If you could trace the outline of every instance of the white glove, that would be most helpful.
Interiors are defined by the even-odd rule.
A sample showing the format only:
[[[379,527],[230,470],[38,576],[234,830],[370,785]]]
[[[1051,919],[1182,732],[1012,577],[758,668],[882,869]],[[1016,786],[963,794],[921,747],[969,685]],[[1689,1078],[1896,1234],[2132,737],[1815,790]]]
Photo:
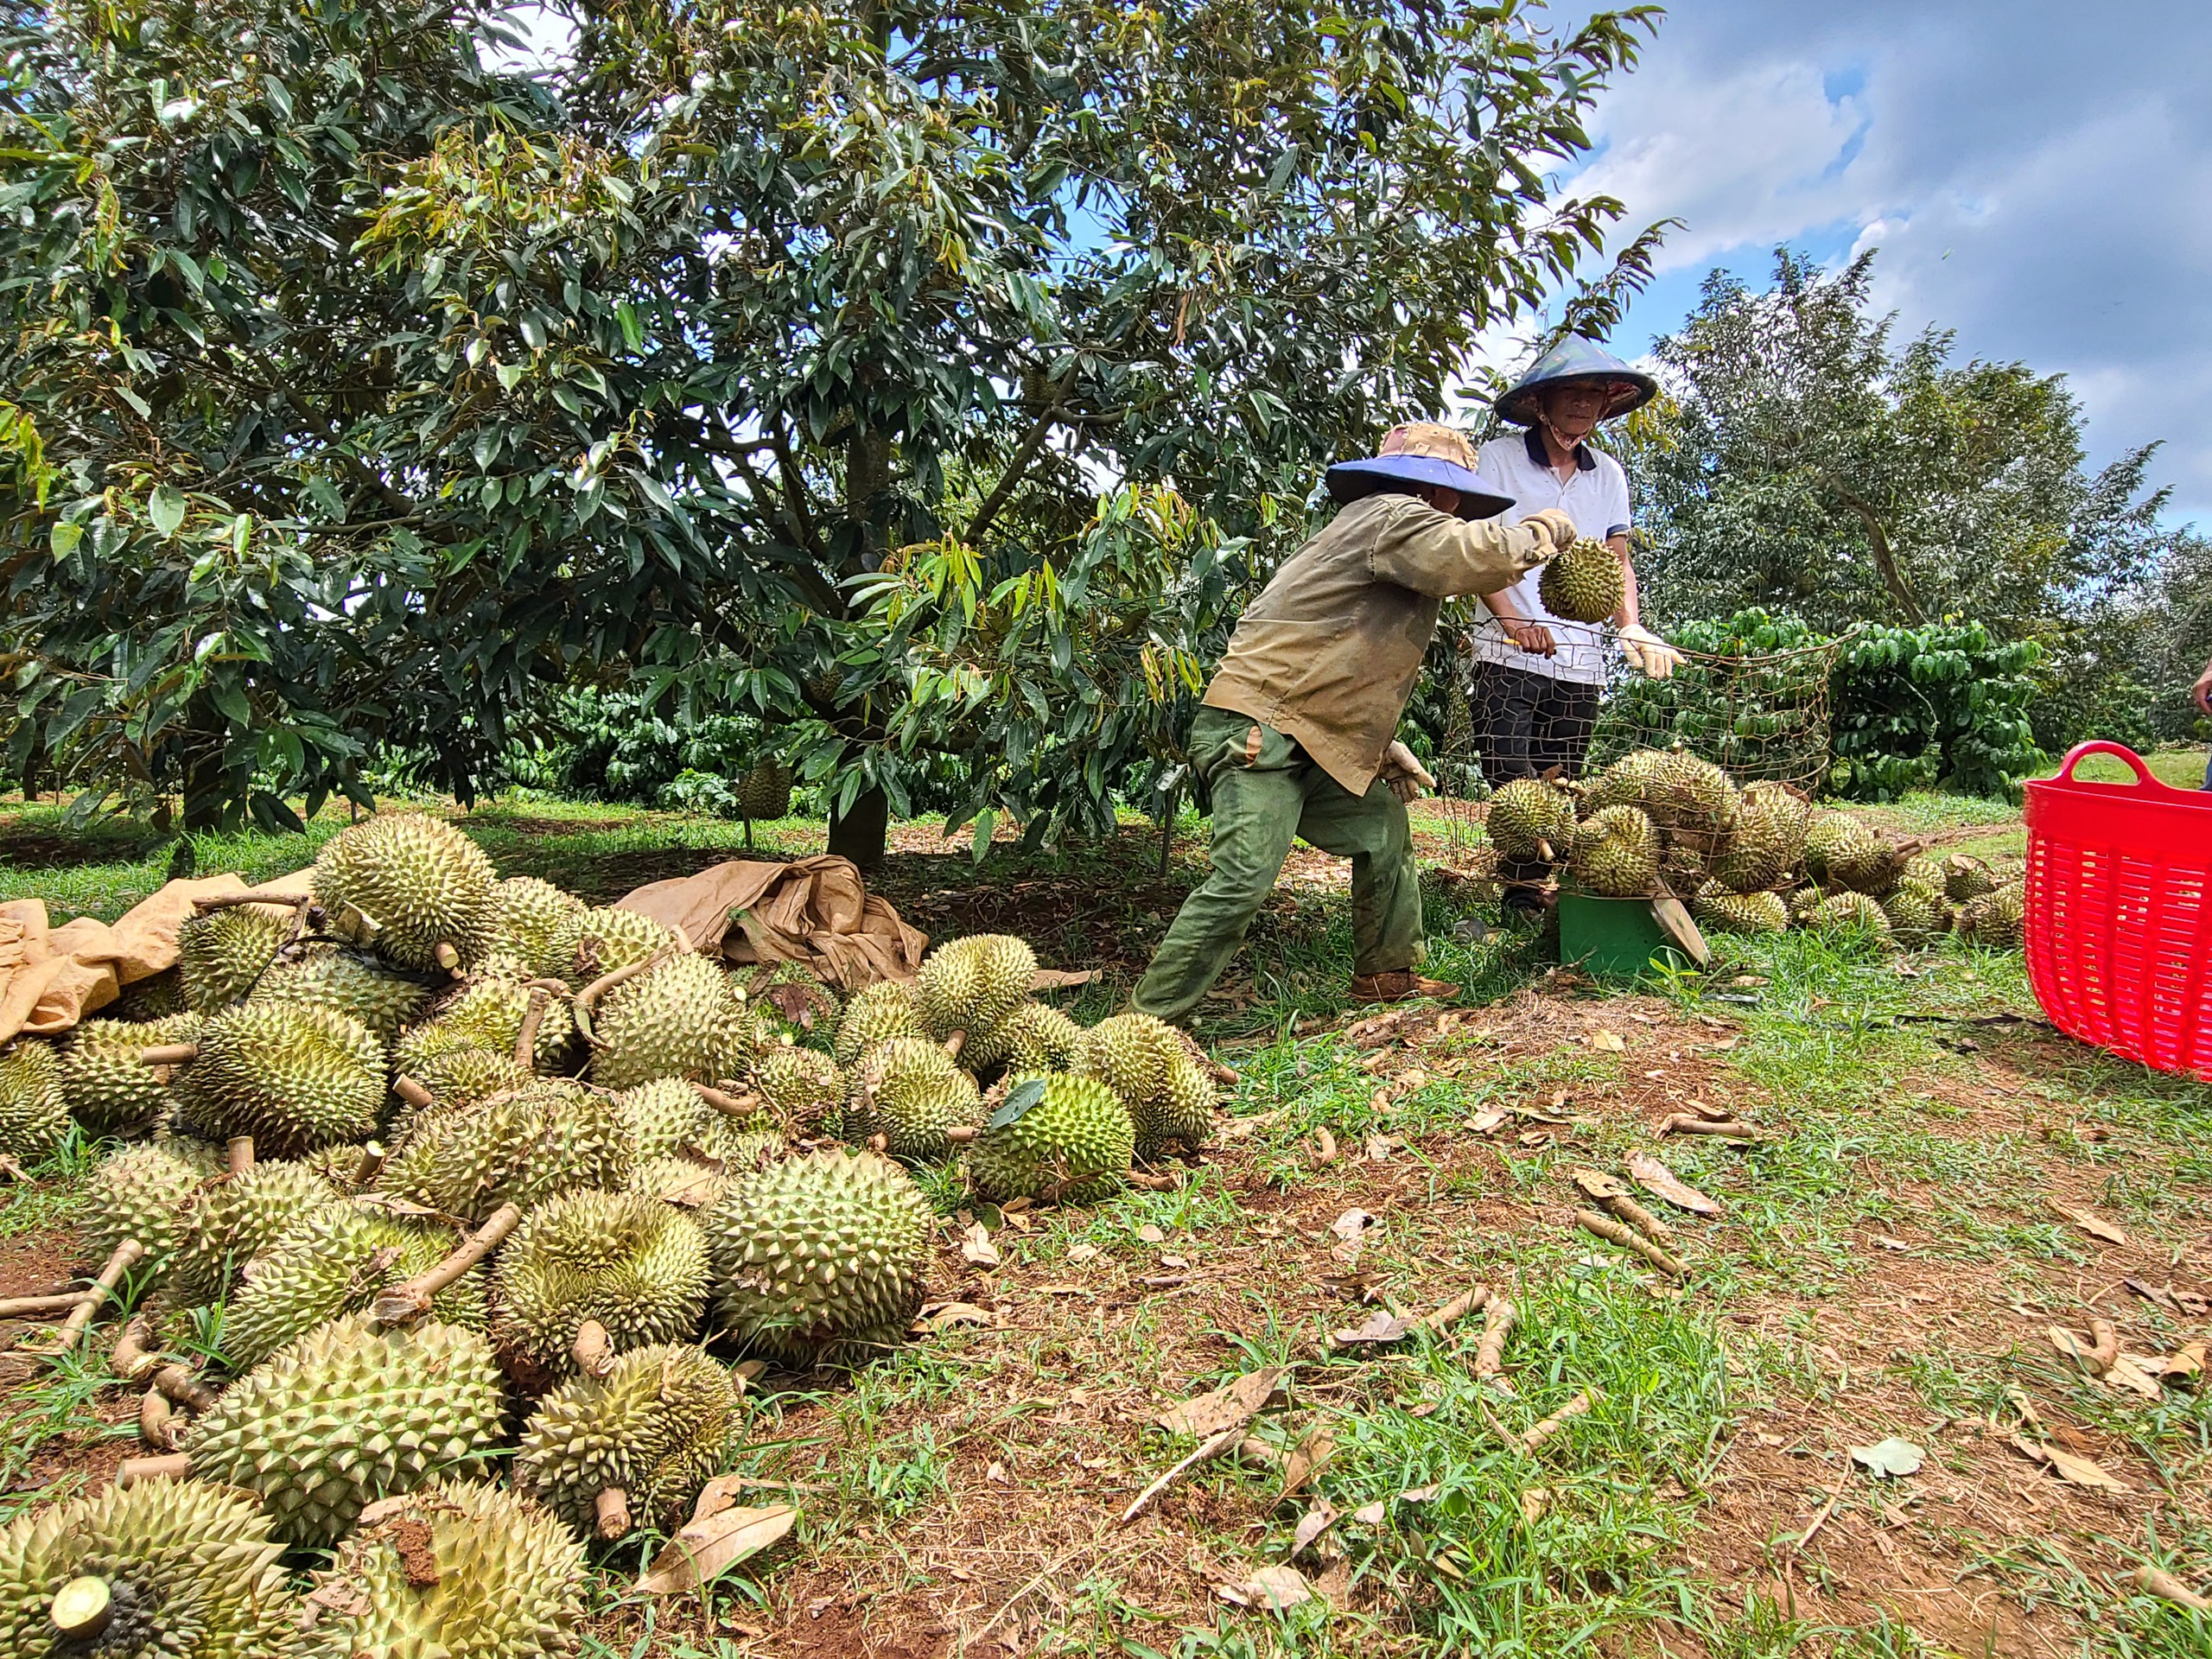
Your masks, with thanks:
[[[1401,801],[1408,804],[1436,788],[1436,781],[1403,741],[1393,741],[1385,751],[1378,772]]]
[[[1573,521],[1562,509],[1541,509],[1529,514],[1518,522],[1523,525],[1539,530],[1550,543],[1554,553],[1564,550],[1573,544],[1578,535]]]
[[[1685,661],[1682,653],[1640,626],[1631,625],[1620,629],[1618,637],[1630,664],[1652,680],[1665,680]]]

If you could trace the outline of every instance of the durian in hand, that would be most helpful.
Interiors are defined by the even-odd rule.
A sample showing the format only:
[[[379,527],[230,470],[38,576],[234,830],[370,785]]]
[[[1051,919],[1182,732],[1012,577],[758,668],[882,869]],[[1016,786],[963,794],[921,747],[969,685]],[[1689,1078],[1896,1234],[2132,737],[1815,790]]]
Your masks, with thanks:
[[[702,1484],[716,1473],[743,1421],[741,1388],[728,1370],[696,1345],[655,1344],[621,1354],[605,1377],[575,1376],[543,1399],[524,1428],[514,1472],[517,1488],[536,1497],[577,1533],[588,1536],[601,1529],[601,1494],[620,1493],[620,1510],[631,1524],[673,1534],[687,1517]]]
[[[715,1313],[721,1325],[744,1344],[796,1362],[859,1362],[898,1346],[921,1304],[935,1219],[926,1200],[902,1167],[873,1154],[832,1151],[784,1160],[734,1182],[706,1221],[714,1262]]]
[[[227,1304],[220,1332],[221,1351],[234,1370],[257,1363],[329,1320],[366,1311],[378,1293],[429,1270],[448,1256],[461,1241],[453,1229],[425,1218],[391,1215],[369,1205],[335,1200],[302,1216],[251,1260],[251,1269]],[[480,1265],[436,1294],[430,1311],[442,1322],[480,1330],[486,1325],[486,1268]]]
[[[233,1005],[252,992],[293,931],[296,912],[288,906],[254,904],[189,914],[179,925],[176,938],[180,988],[188,1010],[208,1014]]]
[[[636,1160],[626,1135],[621,1111],[612,1096],[568,1078],[540,1078],[515,1092],[467,1108],[442,1108],[418,1114],[405,1141],[388,1162],[378,1185],[383,1192],[474,1224],[510,1201],[525,1209],[558,1192],[582,1186],[618,1187]]]
[[[1573,622],[1596,623],[1612,618],[1624,604],[1625,591],[1621,557],[1605,542],[1580,537],[1545,564],[1539,580],[1539,598],[1545,609],[1555,617]]]
[[[422,1014],[435,993],[424,980],[389,968],[365,953],[325,943],[309,944],[301,954],[272,965],[254,988],[253,1000],[261,1002],[295,1002],[326,1007],[352,1017],[387,1043]]]
[[[1128,1111],[1114,1091],[1096,1078],[1058,1074],[1008,1075],[985,1102],[986,1126],[969,1149],[969,1168],[977,1195],[997,1203],[1046,1193],[1065,1203],[1100,1202],[1125,1185],[1135,1146],[1135,1131]]]
[[[1490,804],[1484,823],[1490,838],[1503,856],[1517,861],[1565,859],[1570,850],[1577,823],[1574,801],[1564,790],[1536,778],[1511,780],[1498,789]]]
[[[346,1535],[368,1503],[412,1491],[444,1474],[474,1475],[499,1436],[505,1401],[491,1346],[479,1333],[431,1320],[410,1328],[378,1329],[361,1315],[323,1324],[232,1384],[188,1432],[182,1446],[196,1478],[259,1493],[277,1540],[289,1546],[328,1546]]]
[[[62,1065],[53,1045],[36,1038],[21,1037],[0,1052],[0,1154],[25,1163],[42,1159],[56,1150],[70,1125],[70,1117],[64,1090]]]
[[[286,1159],[331,1143],[364,1141],[374,1135],[387,1090],[385,1046],[357,1020],[327,1008],[302,1004],[251,1002],[208,1016],[191,1039],[196,1054],[172,1069],[170,1086],[186,1128],[214,1141],[249,1135],[263,1155]]]
[[[839,1022],[833,1052],[839,1066],[852,1067],[865,1055],[884,1043],[900,1037],[930,1040],[932,1035],[912,985],[887,979],[865,988],[849,1001]]]
[[[574,963],[562,958],[560,949],[567,925],[587,909],[581,899],[537,878],[518,877],[499,881],[493,889],[489,953],[513,957],[529,968],[524,977],[565,978]]]
[[[378,956],[403,968],[421,970],[472,963],[488,949],[494,917],[493,900],[495,876],[490,859],[461,830],[441,820],[415,812],[384,812],[353,824],[324,844],[310,874],[314,898],[325,913],[328,931],[372,949]]]
[[[1659,876],[1661,849],[1658,834],[1649,817],[1637,807],[1621,805],[1605,808],[1580,824],[1575,832],[1569,867],[1576,881],[1590,893],[1611,897],[1640,897],[1650,894]]]
[[[323,1649],[301,1626],[302,1604],[288,1587],[267,1516],[250,1496],[209,1484],[160,1478],[73,1498],[21,1515],[0,1534],[0,1651],[13,1659],[308,1659]]]
[[[946,1157],[952,1147],[947,1131],[976,1124],[981,1097],[974,1079],[939,1046],[925,1039],[901,1038],[880,1046],[863,1058],[852,1074],[847,1112],[848,1138],[863,1141],[881,1135],[891,1155],[906,1160],[927,1160]]]
[[[592,1065],[593,1080],[608,1089],[623,1090],[655,1078],[680,1077],[710,1082],[741,1072],[751,1058],[753,1020],[721,970],[705,957],[678,953],[611,990],[593,1014],[593,1033],[597,1046]]]
[[[555,1197],[529,1211],[499,1254],[493,1282],[494,1342],[525,1373],[553,1381],[575,1370],[572,1351],[582,1325],[594,1320],[606,1332],[613,1353],[692,1337],[706,1305],[709,1273],[706,1237],[692,1217],[644,1194],[582,1190]]]
[[[932,1034],[943,1041],[958,1033],[970,1039],[990,1029],[1027,1000],[1037,969],[1036,957],[1026,942],[1012,935],[977,935],[957,939],[938,947],[923,962],[915,979],[915,991]]]

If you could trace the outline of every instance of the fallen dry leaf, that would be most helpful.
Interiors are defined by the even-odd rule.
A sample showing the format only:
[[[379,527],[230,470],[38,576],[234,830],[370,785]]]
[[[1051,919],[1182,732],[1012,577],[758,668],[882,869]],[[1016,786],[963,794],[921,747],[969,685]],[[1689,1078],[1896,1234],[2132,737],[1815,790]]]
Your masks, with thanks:
[[[1078,1264],[1094,1259],[1101,1254],[1099,1247],[1087,1243],[1078,1243],[1070,1246],[1066,1253],[1066,1259],[1070,1263]]]
[[[988,1231],[981,1222],[971,1223],[963,1234],[961,1250],[962,1256],[971,1264],[986,1268],[1000,1266],[1002,1259],[999,1250],[992,1242]]]
[[[1421,1503],[1433,1502],[1440,1495],[1441,1486],[1440,1483],[1418,1488],[1403,1490],[1396,1495],[1398,1502]]]
[[[2145,1368],[2145,1362],[2135,1357],[2121,1355],[2100,1379],[2107,1386],[2132,1391],[2142,1397],[2155,1402],[2163,1399],[2162,1389],[2155,1376]],[[2164,1360],[2151,1360],[2149,1363],[2163,1367]]]
[[[1259,1568],[1249,1580],[1236,1586],[1224,1586],[1217,1592],[1222,1599],[1239,1606],[1256,1606],[1276,1611],[1300,1605],[1314,1599],[1315,1592],[1302,1574],[1292,1567],[1277,1565]]]
[[[1166,1233],[1155,1224],[1145,1224],[1137,1230],[1136,1236],[1141,1242],[1156,1245],[1166,1242]]]
[[[1465,1127],[1472,1133],[1478,1135],[1488,1135],[1495,1131],[1506,1121],[1508,1114],[1504,1109],[1488,1109],[1478,1113],[1465,1122]]]
[[[1283,1484],[1278,1497],[1284,1499],[1299,1492],[1313,1477],[1333,1458],[1336,1447],[1332,1433],[1325,1425],[1315,1425],[1294,1446],[1286,1461]]]
[[[2130,1240],[2120,1229],[2086,1206],[2071,1204],[2047,1197],[2046,1203],[2052,1211],[2091,1236],[2116,1245],[2126,1245]]]
[[[1355,1267],[1363,1249],[1366,1231],[1375,1224],[1377,1218],[1369,1212],[1356,1208],[1345,1211],[1332,1225],[1329,1230],[1338,1241],[1330,1249],[1332,1258],[1346,1268]]]
[[[798,1518],[798,1510],[785,1504],[760,1508],[734,1507],[687,1523],[656,1557],[647,1573],[638,1580],[637,1589],[647,1594],[665,1595],[696,1591],[730,1568],[774,1544],[791,1531]]]
[[[1369,1344],[1385,1345],[1401,1341],[1412,1327],[1412,1321],[1376,1308],[1360,1326],[1334,1332],[1331,1338],[1334,1345],[1343,1347]]]
[[[1325,1499],[1317,1498],[1305,1516],[1301,1517],[1294,1531],[1291,1554],[1294,1557],[1305,1552],[1338,1519],[1337,1513]]]
[[[1367,1161],[1376,1163],[1387,1162],[1395,1147],[1398,1144],[1393,1137],[1381,1135],[1370,1135],[1365,1144],[1364,1154]]]
[[[976,1325],[988,1327],[994,1323],[993,1317],[987,1309],[965,1302],[949,1302],[937,1305],[925,1305],[918,1322],[927,1331],[936,1332],[960,1325]]]
[[[1249,1421],[1263,1409],[1288,1372],[1288,1367],[1269,1367],[1246,1375],[1209,1393],[1179,1403],[1158,1415],[1155,1421],[1170,1433],[1204,1439]]]
[[[1620,1034],[1607,1027],[1599,1027],[1586,1033],[1585,1039],[1586,1046],[1594,1051],[1608,1052],[1624,1052],[1627,1045]]]
[[[1007,1485],[1011,1484],[1011,1478],[1004,1464],[999,1461],[994,1461],[986,1468],[985,1479],[991,1484]]]
[[[1628,1196],[1630,1190],[1626,1184],[1611,1174],[1591,1169],[1574,1169],[1567,1172],[1569,1177],[1580,1190],[1593,1199]]]
[[[1041,1284],[1036,1287],[1039,1294],[1046,1295],[1079,1295],[1090,1296],[1096,1294],[1090,1287],[1079,1284],[1063,1282]]]
[[[1356,1523],[1369,1526],[1380,1525],[1386,1516],[1386,1505],[1378,1501],[1363,1506],[1352,1512],[1350,1517]]]
[[[2048,1465],[2068,1483],[2122,1494],[2132,1490],[2093,1460],[2031,1440],[2016,1433],[2010,1437],[2012,1444],[2035,1460]]]
[[[1631,1154],[1627,1160],[1628,1173],[1637,1183],[1655,1196],[1686,1211],[1704,1217],[1719,1214],[1722,1207],[1719,1202],[1682,1182],[1662,1160],[1649,1153],[1639,1150]]]

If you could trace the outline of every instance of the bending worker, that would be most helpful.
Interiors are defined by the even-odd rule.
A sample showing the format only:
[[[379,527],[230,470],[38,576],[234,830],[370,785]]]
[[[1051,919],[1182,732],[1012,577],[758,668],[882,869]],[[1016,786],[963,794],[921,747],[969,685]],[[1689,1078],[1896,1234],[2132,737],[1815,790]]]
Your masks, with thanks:
[[[1573,523],[1565,512],[1539,511],[1510,527],[1483,522],[1512,504],[1478,485],[1473,449],[1458,431],[1420,423],[1392,429],[1376,457],[1332,466],[1326,484],[1343,510],[1284,563],[1241,620],[1191,729],[1190,758],[1212,794],[1211,872],[1185,903],[1131,998],[1134,1008],[1175,1023],[1185,1019],[1224,970],[1274,884],[1294,838],[1351,861],[1355,1001],[1382,1001],[1455,994],[1458,988],[1421,978],[1421,906],[1405,802],[1434,782],[1395,733],[1447,597],[1500,591],[1572,543]]]

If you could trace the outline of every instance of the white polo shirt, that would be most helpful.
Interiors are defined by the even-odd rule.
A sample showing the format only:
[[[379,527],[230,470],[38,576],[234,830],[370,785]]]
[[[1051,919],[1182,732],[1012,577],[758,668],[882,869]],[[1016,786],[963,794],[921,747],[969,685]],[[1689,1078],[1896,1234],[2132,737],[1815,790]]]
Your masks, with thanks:
[[[1497,437],[1481,446],[1477,472],[1483,486],[1515,500],[1495,521],[1508,525],[1544,508],[1564,510],[1582,536],[1603,541],[1630,529],[1630,499],[1625,473],[1615,459],[1585,444],[1577,450],[1577,468],[1564,483],[1549,463],[1540,435],[1534,430]],[[1602,685],[1605,678],[1604,626],[1562,621],[1545,609],[1539,596],[1540,571],[1533,571],[1504,592],[1522,616],[1549,627],[1559,650],[1551,658],[1521,650],[1505,635],[1497,618],[1479,599],[1471,602],[1478,620],[1471,638],[1475,658],[1581,683]]]

